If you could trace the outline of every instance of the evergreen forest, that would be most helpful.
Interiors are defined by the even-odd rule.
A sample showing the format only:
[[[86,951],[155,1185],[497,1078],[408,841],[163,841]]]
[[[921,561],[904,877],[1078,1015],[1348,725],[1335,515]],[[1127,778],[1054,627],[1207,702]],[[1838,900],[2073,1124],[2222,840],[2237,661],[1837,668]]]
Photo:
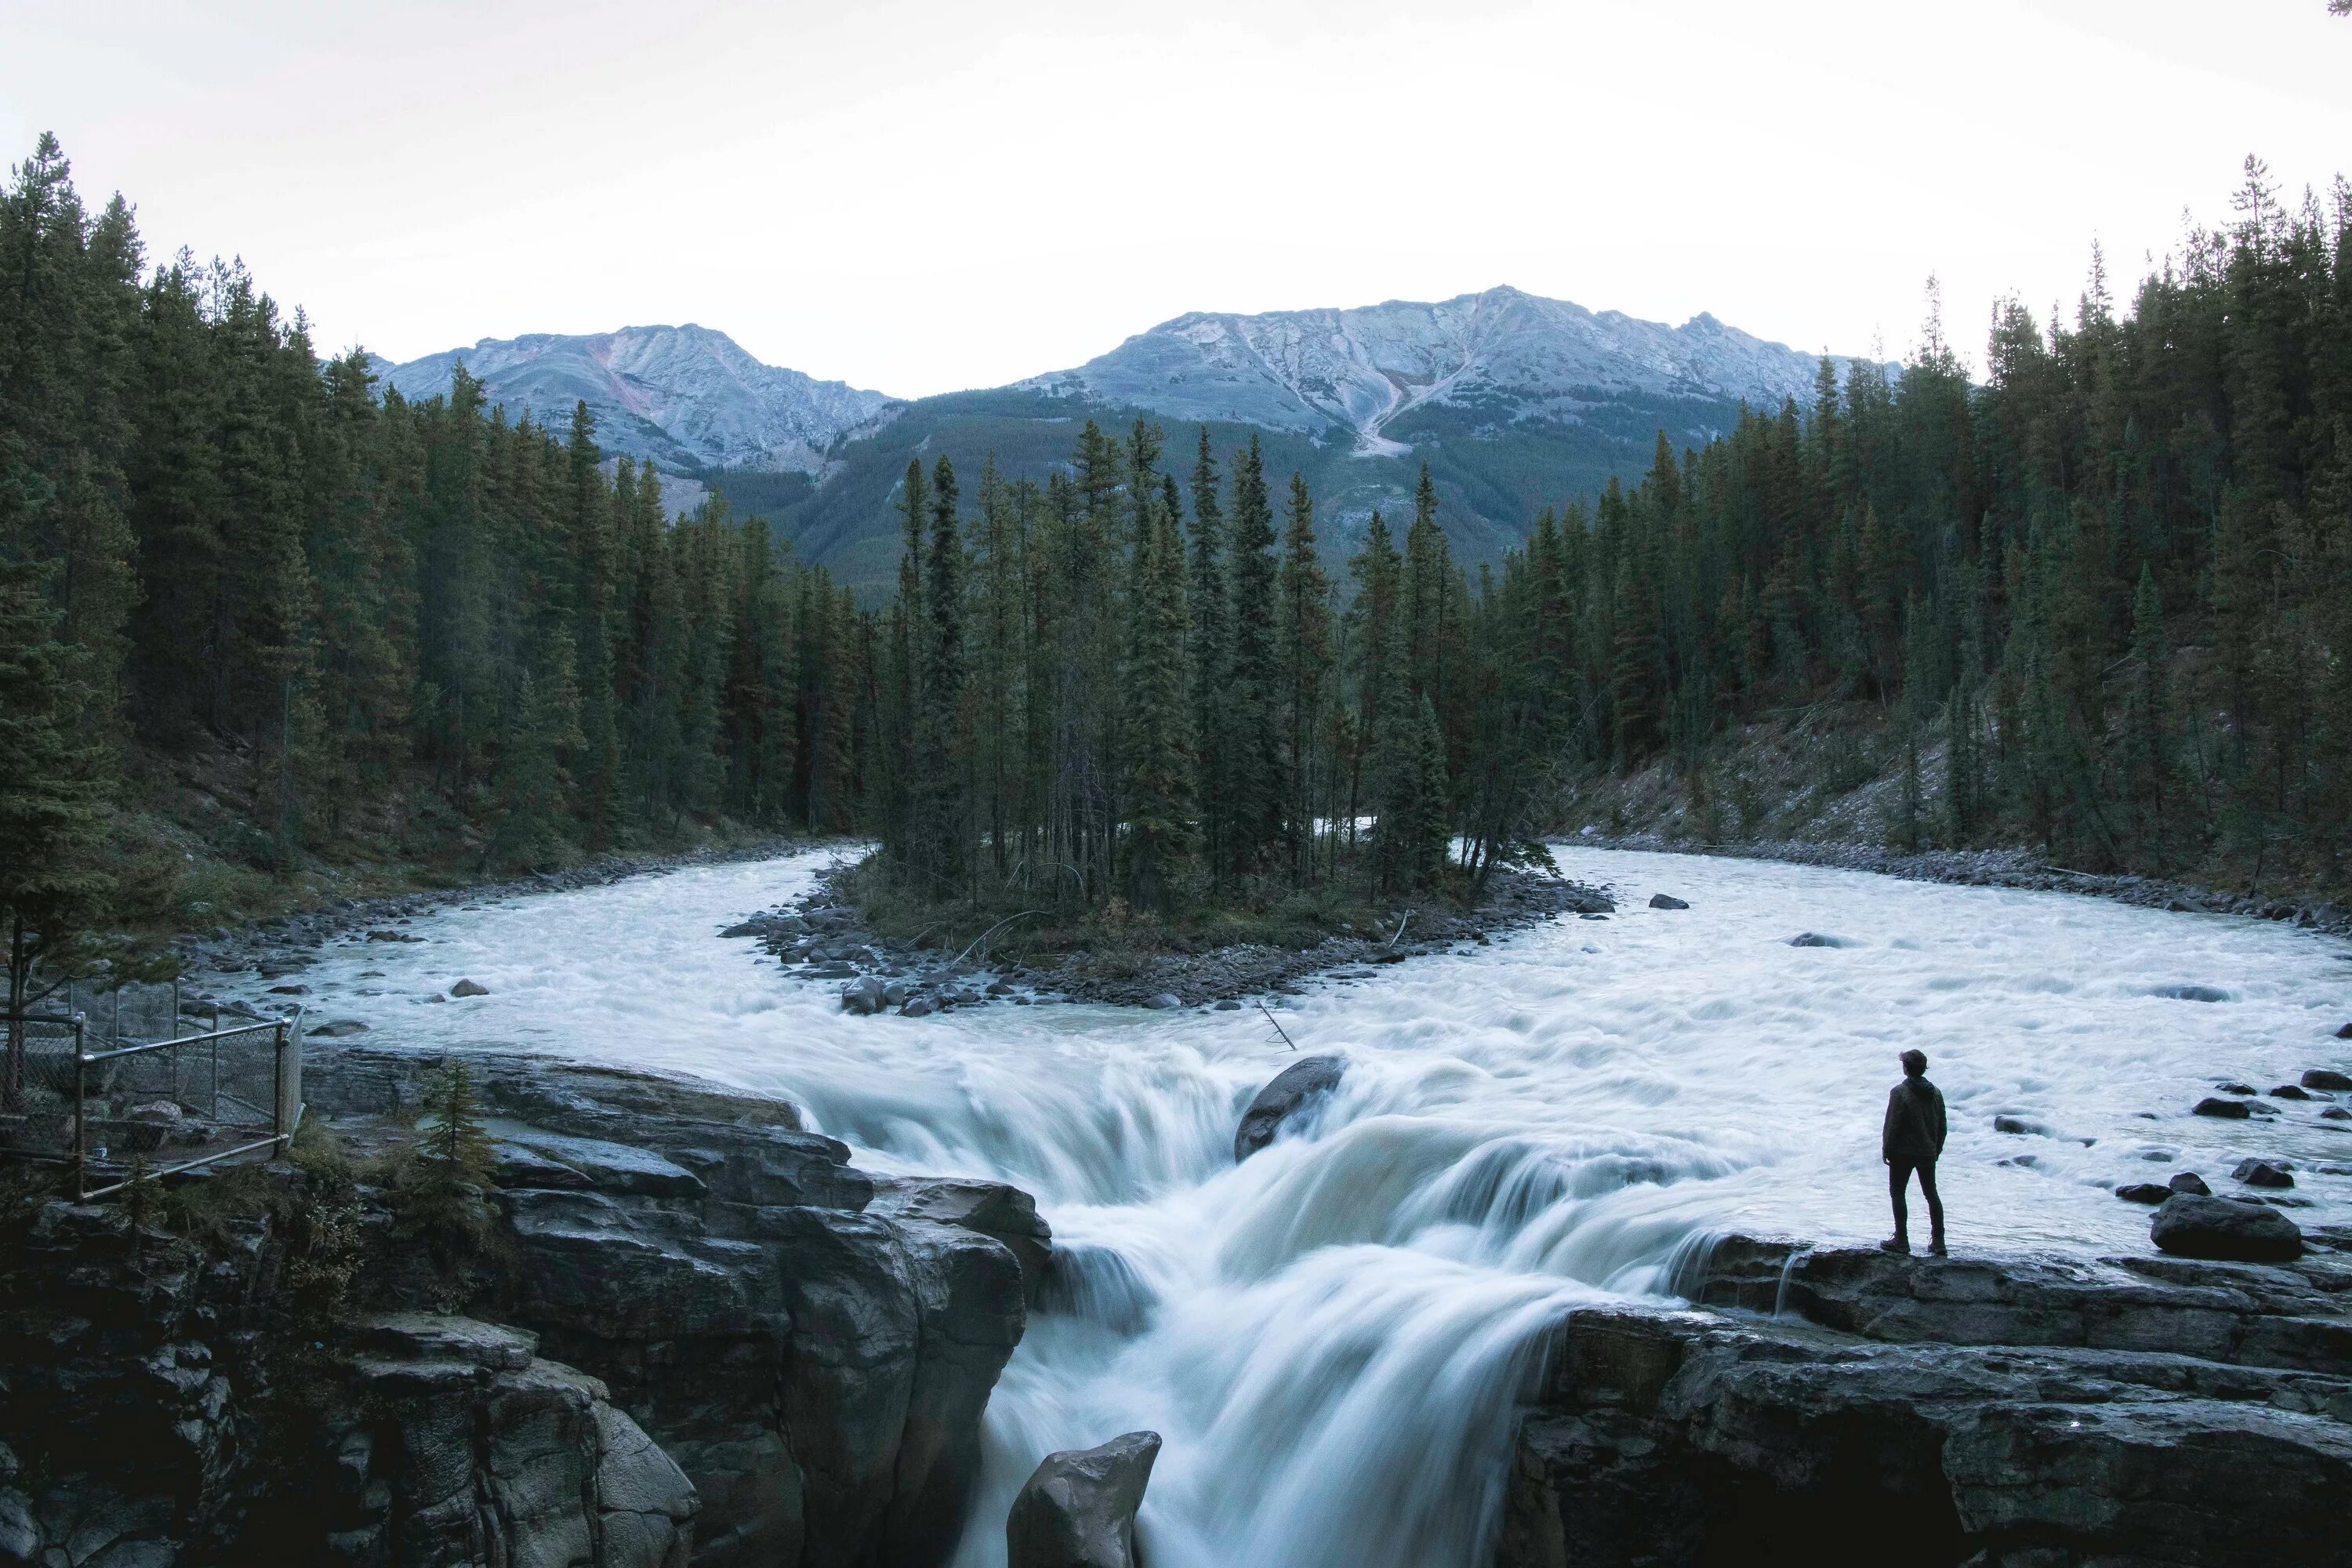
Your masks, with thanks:
[[[121,197],[90,211],[46,136],[0,196],[0,900],[16,981],[99,930],[211,924],[238,885],[287,881],[306,867],[433,863],[470,876],[748,829],[868,835],[887,883],[919,902],[1178,914],[1298,896],[1475,895],[1496,867],[1538,858],[1581,781],[1664,767],[1698,796],[1738,793],[1742,728],[1773,714],[1828,712],[1818,787],[1895,779],[1881,829],[1898,847],[2028,844],[2063,864],[2340,895],[2352,853],[2352,186],[2285,201],[2251,159],[2232,213],[2116,299],[2099,262],[2069,311],[1998,306],[1974,382],[1935,310],[1897,377],[1863,364],[1697,451],[1658,447],[1641,483],[1562,500],[1496,569],[1452,559],[1426,470],[1412,517],[1373,518],[1347,559],[1318,551],[1317,498],[1250,441],[1218,450],[1208,432],[1089,425],[1043,484],[916,461],[892,496],[905,540],[893,596],[866,607],[723,500],[672,519],[651,470],[604,467],[584,409],[562,430],[511,420],[461,374],[450,396],[414,404],[373,386],[360,350],[327,360],[237,263],[150,262]]]

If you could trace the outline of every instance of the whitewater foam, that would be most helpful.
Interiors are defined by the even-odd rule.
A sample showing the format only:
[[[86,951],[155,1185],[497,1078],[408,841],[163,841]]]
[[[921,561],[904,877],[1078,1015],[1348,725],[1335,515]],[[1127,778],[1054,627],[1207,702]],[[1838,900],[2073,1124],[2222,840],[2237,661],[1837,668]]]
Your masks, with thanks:
[[[1916,884],[1818,868],[1565,848],[1568,875],[1617,886],[1625,910],[1609,921],[1565,921],[1289,999],[1283,1027],[1307,1050],[1347,1053],[1349,1074],[1318,1110],[1236,1168],[1232,1132],[1247,1099],[1294,1058],[1255,1012],[1146,1013],[1092,1006],[986,1007],[919,1020],[845,1016],[834,985],[796,978],[718,929],[807,889],[824,856],[697,869],[416,920],[417,944],[338,951],[307,976],[321,1006],[369,1022],[386,1043],[528,1049],[684,1073],[793,1100],[874,1169],[990,1175],[1034,1192],[1075,1267],[1007,1370],[990,1407],[982,1492],[957,1568],[1001,1565],[1004,1506],[1041,1455],[1148,1426],[1168,1438],[1142,1516],[1146,1549],[1163,1568],[1433,1567],[1478,1562],[1497,1509],[1514,1415],[1552,1322],[1579,1300],[1664,1298],[1707,1237],[1736,1229],[1849,1244],[1885,1233],[1877,1123],[1903,1048],[1926,1049],[1953,1124],[1940,1178],[1957,1249],[2084,1257],[2147,1248],[2147,1211],[2114,1198],[2115,1184],[2194,1168],[2218,1185],[2246,1153],[2294,1160],[2306,1224],[2352,1220],[2352,1181],[2313,1167],[2352,1158],[2352,1131],[2291,1102],[2273,1121],[2221,1122],[2185,1113],[2221,1079],[2271,1086],[2348,1055],[2330,1033],[2352,1010],[2345,943],[2258,921],[2164,913],[2063,895]],[[414,1005],[464,976],[491,994],[443,1005]],[[1687,911],[1642,908],[1654,890],[1688,899]],[[1790,946],[1804,931],[1838,932],[1845,946]],[[2048,1133],[1996,1132],[1997,1114]]]

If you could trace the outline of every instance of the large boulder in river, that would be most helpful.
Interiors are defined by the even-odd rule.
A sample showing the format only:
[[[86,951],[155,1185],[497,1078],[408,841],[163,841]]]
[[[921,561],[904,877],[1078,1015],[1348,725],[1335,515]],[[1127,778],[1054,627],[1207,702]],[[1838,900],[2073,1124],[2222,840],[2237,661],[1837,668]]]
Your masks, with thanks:
[[[1244,1114],[1234,1138],[1234,1158],[1237,1164],[1270,1143],[1285,1122],[1336,1089],[1345,1073],[1346,1058],[1337,1055],[1320,1055],[1303,1058],[1275,1078],[1258,1093]]]
[[[2245,1262],[2287,1262],[2301,1257],[2303,1247],[2300,1228],[2274,1208],[2224,1198],[2179,1194],[2168,1200],[2151,1219],[2151,1238],[2159,1250],[2188,1258]]]
[[[1095,1448],[1050,1453],[1016,1496],[1006,1521],[1008,1568],[1139,1568],[1134,1521],[1162,1441],[1156,1432],[1129,1433]]]

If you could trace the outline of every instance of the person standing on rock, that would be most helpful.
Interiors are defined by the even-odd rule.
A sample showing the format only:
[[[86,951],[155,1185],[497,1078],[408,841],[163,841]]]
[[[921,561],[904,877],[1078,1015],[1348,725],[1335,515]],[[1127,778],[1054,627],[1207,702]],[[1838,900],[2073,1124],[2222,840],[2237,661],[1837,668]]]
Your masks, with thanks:
[[[1936,1183],[1936,1165],[1947,1137],[1946,1111],[1942,1094],[1926,1077],[1927,1057],[1915,1047],[1900,1054],[1906,1079],[1890,1092],[1882,1139],[1882,1158],[1887,1166],[1895,1231],[1892,1238],[1881,1244],[1883,1251],[1908,1254],[1906,1189],[1915,1169],[1932,1220],[1930,1251],[1939,1258],[1947,1255],[1944,1210]]]

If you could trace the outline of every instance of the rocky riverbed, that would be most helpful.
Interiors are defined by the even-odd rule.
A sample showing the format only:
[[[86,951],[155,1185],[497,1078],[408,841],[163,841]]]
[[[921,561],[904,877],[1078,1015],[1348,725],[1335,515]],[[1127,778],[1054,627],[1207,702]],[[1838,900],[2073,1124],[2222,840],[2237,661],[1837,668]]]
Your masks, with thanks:
[[[1290,994],[1311,976],[1361,979],[1383,966],[1469,944],[1487,945],[1496,936],[1570,912],[1600,920],[1616,910],[1607,890],[1549,875],[1505,868],[1495,874],[1486,899],[1473,910],[1444,905],[1411,905],[1389,915],[1395,926],[1383,933],[1332,934],[1300,949],[1242,942],[1197,952],[1153,950],[1105,963],[1088,952],[1056,953],[1022,963],[992,962],[983,943],[959,953],[877,935],[830,874],[797,900],[748,916],[721,935],[752,940],[803,978],[840,984],[845,1010],[866,1015],[893,1011],[915,1016],[992,1003],[1018,1005],[1092,1002],[1168,1010],[1207,1004],[1231,1011],[1249,997]]]

